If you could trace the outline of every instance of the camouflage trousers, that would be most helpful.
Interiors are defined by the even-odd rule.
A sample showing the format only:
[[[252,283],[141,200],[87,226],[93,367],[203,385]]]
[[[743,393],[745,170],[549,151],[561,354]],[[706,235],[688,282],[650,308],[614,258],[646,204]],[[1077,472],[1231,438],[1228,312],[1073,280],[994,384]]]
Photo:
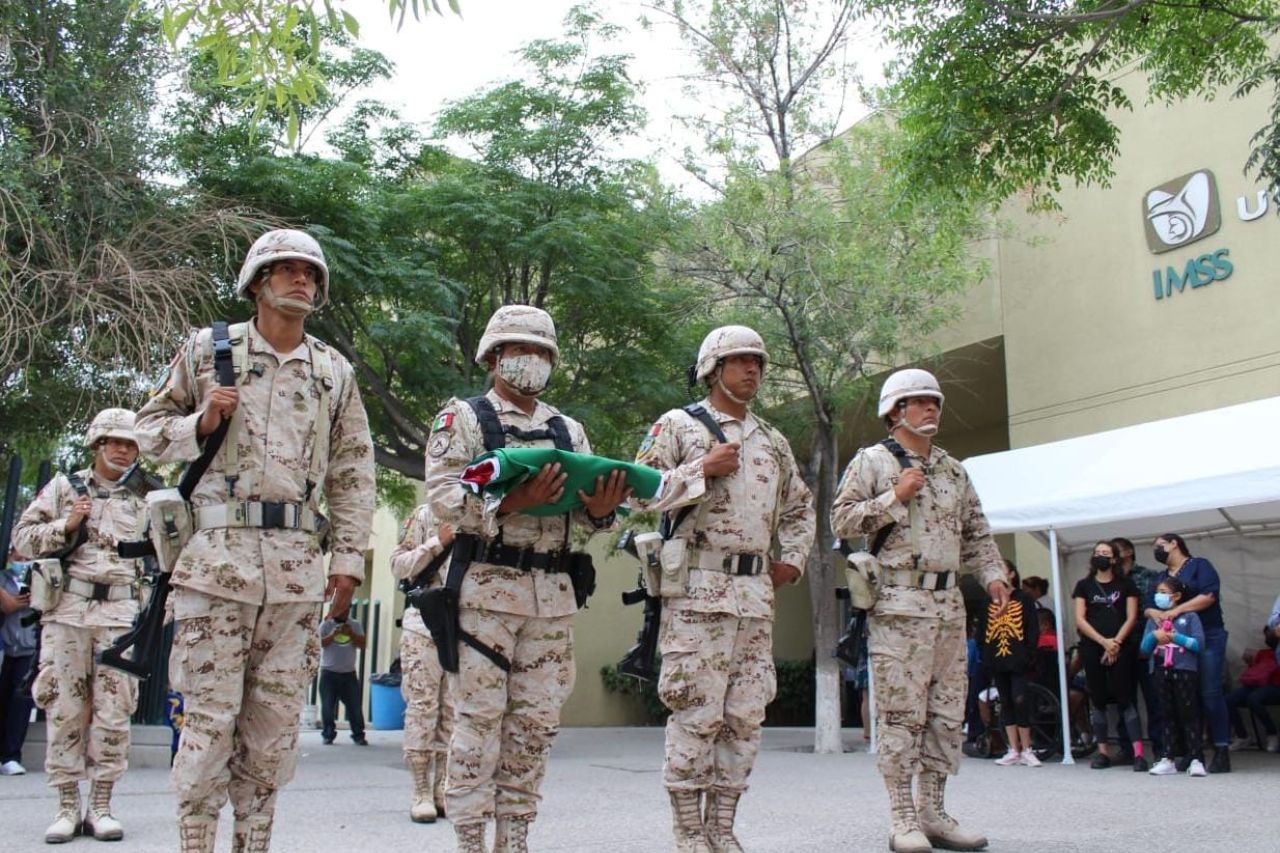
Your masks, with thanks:
[[[877,769],[886,778],[917,775],[922,768],[951,774],[958,772],[967,681],[965,625],[963,619],[948,620],[900,615],[874,615],[869,621],[869,656],[872,669],[878,744]]]
[[[236,817],[273,813],[277,791],[292,779],[296,768],[300,712],[307,687],[317,671],[320,649],[318,630],[320,605],[316,602],[257,606],[179,588],[174,590],[175,633],[170,661],[170,681],[185,699],[185,721],[171,775],[177,793],[179,817],[218,814],[229,795]]]
[[[401,635],[400,652],[402,667],[401,692],[406,704],[403,751],[432,751],[440,755],[447,752],[454,725],[455,710],[452,686],[453,676],[446,674],[440,665],[435,644],[429,635],[404,630]]]
[[[481,821],[493,815],[500,817],[536,815],[550,750],[559,728],[560,710],[574,688],[575,676],[572,617],[537,618],[463,608],[460,613],[460,627],[510,659],[512,669],[507,673],[465,643],[459,645],[459,671],[454,681],[456,718],[448,757],[446,811],[454,824]]]
[[[706,613],[664,607],[660,637],[661,669],[657,693],[671,712],[666,729],[664,781],[669,790],[704,790],[713,788],[744,792],[758,752],[765,709],[776,693],[776,673],[772,652],[773,621],[721,613]]]
[[[36,705],[46,712],[47,742],[45,769],[49,785],[53,787],[86,779],[94,781],[116,781],[123,775],[127,767],[130,738],[130,718],[136,708],[138,696],[137,681],[120,670],[97,664],[94,657],[129,629],[121,627],[83,627],[51,622],[42,626],[39,673],[31,689]]]

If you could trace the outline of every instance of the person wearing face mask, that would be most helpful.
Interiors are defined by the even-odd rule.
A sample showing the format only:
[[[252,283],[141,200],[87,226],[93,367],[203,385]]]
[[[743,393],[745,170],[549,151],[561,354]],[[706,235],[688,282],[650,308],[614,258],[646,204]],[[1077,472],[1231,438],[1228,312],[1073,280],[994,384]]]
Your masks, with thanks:
[[[1142,732],[1135,705],[1134,658],[1138,653],[1138,592],[1133,583],[1119,574],[1114,547],[1108,540],[1096,544],[1090,560],[1088,575],[1077,583],[1072,596],[1075,603],[1075,623],[1080,639],[1079,651],[1083,661],[1091,706],[1091,720],[1099,749],[1090,765],[1094,769],[1106,769],[1118,760],[1118,746],[1110,735],[1108,719],[1108,705],[1115,704],[1129,734]],[[1138,739],[1133,740],[1134,772],[1146,771],[1149,765],[1144,756],[1143,742]]]
[[[325,255],[315,238],[295,229],[266,231],[250,248],[237,279],[237,294],[255,307],[249,322],[198,330],[180,349],[138,416],[137,433],[143,455],[163,463],[189,463],[202,457],[202,447],[225,426],[225,437],[190,495],[194,531],[172,567],[174,633],[170,661],[170,680],[184,700],[184,722],[171,776],[177,794],[178,840],[181,853],[213,853],[219,814],[229,798],[234,816],[232,851],[258,853],[270,850],[278,792],[293,777],[298,757],[300,712],[321,656],[320,611],[327,597],[334,612],[345,612],[363,576],[375,501],[373,443],[353,367],[345,357],[305,331],[305,320],[328,301],[331,283]],[[218,369],[230,356],[234,384],[222,385]]]
[[[37,558],[47,557],[79,541],[80,545],[64,557],[64,589],[58,604],[42,614],[38,672],[31,689],[35,703],[46,712],[47,744],[45,769],[49,785],[59,791],[59,811],[44,835],[47,843],[66,842],[82,831],[102,841],[123,838],[123,827],[110,810],[113,787],[126,771],[130,739],[130,717],[137,706],[137,683],[122,671],[96,663],[95,656],[130,628],[138,611],[137,582],[142,568],[139,560],[118,557],[114,545],[135,538],[145,502],[119,481],[138,456],[134,412],[111,407],[94,416],[84,442],[93,455],[91,466],[73,474],[57,474],[35,497],[14,527],[14,547]],[[80,781],[90,781],[88,812],[81,812]]]
[[[811,493],[802,479],[786,438],[748,408],[760,391],[769,357],[762,338],[750,327],[731,325],[712,330],[704,339],[691,374],[692,383],[703,383],[707,394],[697,406],[669,410],[656,421],[639,448],[636,461],[664,472],[659,498],[639,505],[668,514],[667,539],[684,548],[686,580],[663,594],[659,649],[663,658],[657,693],[669,710],[663,779],[671,803],[675,850],[684,853],[740,853],[743,849],[734,832],[737,810],[758,753],[766,708],[776,692],[776,675],[772,651],[776,588],[800,580],[815,536],[816,520]]]
[[[1176,533],[1165,533],[1153,542],[1153,555],[1156,561],[1166,567],[1160,578],[1175,577],[1187,586],[1188,594],[1172,608],[1149,607],[1144,614],[1154,621],[1170,620],[1189,612],[1197,613],[1203,626],[1205,641],[1200,660],[1200,686],[1203,710],[1215,749],[1208,770],[1210,774],[1231,772],[1229,752],[1230,732],[1228,709],[1223,687],[1228,636],[1220,602],[1221,582],[1217,571],[1209,560],[1191,556],[1184,539]]]
[[[832,526],[836,537],[874,539],[881,530],[889,528],[877,557],[881,566],[879,596],[869,616],[869,640],[879,751],[876,763],[888,790],[891,809],[890,848],[898,853],[927,853],[934,847],[955,850],[984,850],[987,837],[963,827],[944,809],[945,784],[959,769],[966,686],[965,608],[958,575],[973,573],[992,601],[991,617],[1004,616],[1011,597],[1004,564],[969,476],[961,464],[932,442],[940,427],[944,397],[935,376],[921,369],[905,369],[890,375],[881,390],[878,413],[893,438],[860,450],[846,469],[833,505]],[[912,777],[919,777],[917,796],[912,800]]]
[[[493,387],[482,397],[450,400],[437,416],[426,447],[426,497],[437,522],[456,530],[447,578],[460,555],[469,558],[459,592],[459,627],[489,653],[498,652],[510,669],[468,643],[458,644],[458,671],[454,680],[455,724],[448,755],[445,808],[454,827],[459,853],[484,853],[487,822],[496,818],[494,852],[527,851],[527,833],[537,814],[540,790],[562,707],[572,690],[575,678],[572,617],[577,609],[569,568],[574,527],[588,535],[612,527],[616,510],[628,494],[622,469],[597,479],[591,494],[578,493],[583,506],[566,515],[533,515],[525,512],[561,500],[566,476],[554,462],[500,498],[477,495],[461,487],[458,477],[474,458],[496,447],[550,447],[590,454],[590,445],[582,425],[541,400],[560,353],[552,317],[536,307],[512,304],[498,309],[489,320],[474,359],[492,375]]]
[[[1159,691],[1161,702],[1168,712],[1165,720],[1164,745],[1159,761],[1149,770],[1151,775],[1172,775],[1179,772],[1173,756],[1182,756],[1188,763],[1188,776],[1201,777],[1207,775],[1203,760],[1199,678],[1199,655],[1204,643],[1203,629],[1196,612],[1188,612],[1171,619],[1158,622],[1148,619],[1141,644],[1141,652],[1152,672]],[[1153,597],[1156,608],[1168,612],[1186,597],[1187,587],[1176,578],[1165,578],[1157,584]]]
[[[1113,552],[1117,556],[1119,574],[1132,582],[1139,592],[1139,609],[1146,623],[1145,612],[1152,606],[1155,588],[1161,573],[1136,562],[1134,545],[1128,538],[1116,537],[1111,540]],[[1135,660],[1135,682],[1141,691],[1146,711],[1147,732],[1155,755],[1163,755],[1163,717],[1159,694],[1150,668],[1140,655]],[[1140,736],[1140,732],[1129,733],[1126,729],[1124,735]]]

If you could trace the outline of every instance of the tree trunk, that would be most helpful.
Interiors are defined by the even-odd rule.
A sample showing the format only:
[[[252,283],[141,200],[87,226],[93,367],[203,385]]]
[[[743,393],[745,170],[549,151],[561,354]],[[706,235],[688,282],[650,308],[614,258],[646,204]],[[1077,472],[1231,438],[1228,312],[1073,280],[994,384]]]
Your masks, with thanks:
[[[841,676],[839,664],[832,656],[838,636],[838,608],[834,593],[836,585],[836,564],[831,547],[833,539],[830,522],[838,460],[834,425],[818,424],[809,469],[815,474],[812,483],[817,517],[815,545],[809,559],[808,574],[814,630],[815,654],[815,754],[829,754],[842,752],[841,722]]]

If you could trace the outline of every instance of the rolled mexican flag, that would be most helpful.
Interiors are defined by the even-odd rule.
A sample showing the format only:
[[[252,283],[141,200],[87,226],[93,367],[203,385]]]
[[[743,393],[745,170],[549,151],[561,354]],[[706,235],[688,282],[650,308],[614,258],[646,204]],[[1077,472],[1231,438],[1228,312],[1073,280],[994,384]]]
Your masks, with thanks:
[[[459,477],[460,485],[477,495],[487,495],[500,499],[526,480],[536,475],[545,464],[559,463],[567,476],[561,501],[524,510],[525,514],[540,516],[562,515],[583,506],[577,494],[579,489],[589,495],[595,492],[597,477],[607,477],[618,468],[626,471],[626,484],[638,498],[651,499],[657,495],[662,481],[662,473],[651,467],[604,457],[550,448],[507,448],[484,453],[472,460]]]

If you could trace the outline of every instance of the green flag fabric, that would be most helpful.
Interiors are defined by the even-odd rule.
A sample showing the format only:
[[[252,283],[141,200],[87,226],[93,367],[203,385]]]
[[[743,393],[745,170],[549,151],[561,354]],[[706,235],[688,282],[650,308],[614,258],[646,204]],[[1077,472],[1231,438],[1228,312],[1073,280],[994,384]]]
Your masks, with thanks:
[[[626,483],[635,496],[646,499],[654,498],[661,486],[662,472],[648,466],[592,455],[550,448],[508,448],[487,452],[473,459],[459,477],[460,484],[477,495],[484,494],[500,498],[528,479],[536,475],[545,464],[559,463],[567,476],[562,497],[559,502],[523,510],[527,515],[550,516],[565,514],[583,505],[577,494],[579,490],[589,495],[595,492],[597,477],[608,477],[614,470],[621,469],[626,472]]]

